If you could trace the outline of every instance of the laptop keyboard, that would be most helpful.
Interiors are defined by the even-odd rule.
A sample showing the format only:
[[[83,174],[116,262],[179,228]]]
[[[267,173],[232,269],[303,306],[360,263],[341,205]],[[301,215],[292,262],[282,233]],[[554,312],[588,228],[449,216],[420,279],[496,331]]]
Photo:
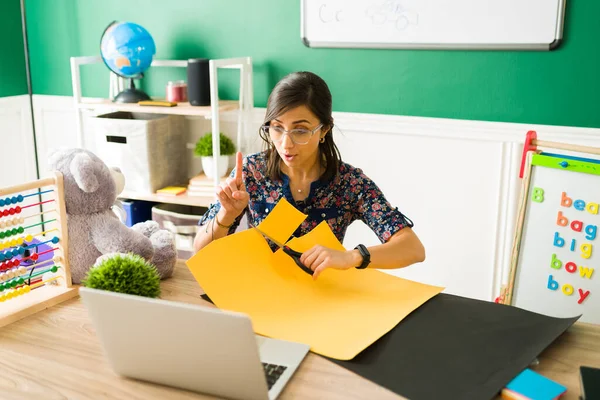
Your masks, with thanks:
[[[286,366],[279,365],[267,363],[262,362],[263,365],[268,386],[269,391],[272,387],[287,368]]]

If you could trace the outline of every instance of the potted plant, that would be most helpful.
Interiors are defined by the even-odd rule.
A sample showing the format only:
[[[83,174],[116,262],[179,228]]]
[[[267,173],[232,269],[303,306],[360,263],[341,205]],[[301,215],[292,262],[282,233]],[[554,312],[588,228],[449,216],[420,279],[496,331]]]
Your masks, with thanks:
[[[124,254],[116,253],[98,259],[95,265],[90,269],[82,282],[83,286],[103,290],[147,297],[158,298],[160,295],[160,277],[156,267],[148,262],[139,255],[131,253]]]
[[[220,156],[218,160],[218,170],[214,171],[212,132],[209,132],[204,135],[197,141],[194,152],[196,156],[201,157],[202,167],[206,176],[209,178],[214,178],[216,174],[220,178],[224,176],[227,172],[229,167],[229,156],[235,154],[235,146],[231,139],[222,133],[219,134],[220,138]]]

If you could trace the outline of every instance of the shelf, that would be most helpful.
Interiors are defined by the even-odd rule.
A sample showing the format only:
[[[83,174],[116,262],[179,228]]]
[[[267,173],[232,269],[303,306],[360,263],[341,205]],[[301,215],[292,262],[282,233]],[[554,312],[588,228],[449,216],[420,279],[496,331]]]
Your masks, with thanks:
[[[121,199],[127,199],[148,201],[160,203],[165,203],[203,207],[207,207],[216,200],[216,196],[212,195],[204,196],[189,196],[185,193],[177,196],[162,195],[150,193],[140,193],[127,191],[123,191],[118,197]]]
[[[108,96],[104,98],[82,97],[81,74],[80,68],[86,65],[103,63],[101,56],[70,57],[72,87],[75,107],[76,111],[77,147],[85,148],[84,131],[84,110],[91,111],[98,114],[118,111],[143,113],[179,115],[191,118],[197,117],[211,120],[211,129],[213,140],[213,150],[217,155],[219,151],[218,141],[220,129],[220,119],[218,115],[237,110],[237,138],[236,147],[242,151],[244,132],[250,124],[254,106],[252,57],[243,57],[209,60],[209,72],[210,96],[214,106],[192,106],[188,103],[178,103],[175,107],[141,106],[136,103],[115,103],[111,100],[122,83],[113,73],[109,82]],[[186,193],[178,196],[161,195],[154,193],[142,193],[125,191],[118,196],[121,199],[141,200],[160,203],[207,207],[217,199],[214,192],[206,195],[196,196],[190,196]],[[240,71],[240,95],[238,100],[219,100],[216,108],[219,97],[218,70],[223,68],[230,69],[236,69]],[[151,68],[162,67],[170,67],[187,68],[187,60],[163,60],[153,59]],[[216,180],[207,186],[213,187],[219,182]],[[218,159],[214,158],[214,167],[216,170]]]
[[[178,103],[178,105],[173,107],[149,106],[141,106],[135,103],[115,103],[108,99],[86,98],[82,98],[78,105],[78,109],[117,111],[164,114],[195,116],[211,118],[212,106],[192,106],[188,103]],[[239,108],[239,102],[236,100],[219,101],[219,112],[233,111]]]

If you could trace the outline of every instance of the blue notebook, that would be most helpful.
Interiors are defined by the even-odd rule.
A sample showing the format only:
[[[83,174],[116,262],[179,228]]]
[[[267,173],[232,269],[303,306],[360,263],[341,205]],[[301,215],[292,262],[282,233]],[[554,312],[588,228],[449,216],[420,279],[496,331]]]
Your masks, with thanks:
[[[566,391],[566,387],[563,386],[545,377],[530,369],[526,369],[514,378],[505,388],[525,398],[539,400],[551,400],[556,399],[562,395]]]

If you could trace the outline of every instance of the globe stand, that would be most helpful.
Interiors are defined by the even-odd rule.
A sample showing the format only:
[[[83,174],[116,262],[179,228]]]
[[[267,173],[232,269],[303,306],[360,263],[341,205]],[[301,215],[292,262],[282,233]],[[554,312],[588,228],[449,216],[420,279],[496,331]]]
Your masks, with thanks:
[[[150,96],[143,91],[135,88],[134,80],[130,78],[130,87],[124,90],[115,96],[113,101],[117,103],[137,103],[144,100],[151,100]]]

